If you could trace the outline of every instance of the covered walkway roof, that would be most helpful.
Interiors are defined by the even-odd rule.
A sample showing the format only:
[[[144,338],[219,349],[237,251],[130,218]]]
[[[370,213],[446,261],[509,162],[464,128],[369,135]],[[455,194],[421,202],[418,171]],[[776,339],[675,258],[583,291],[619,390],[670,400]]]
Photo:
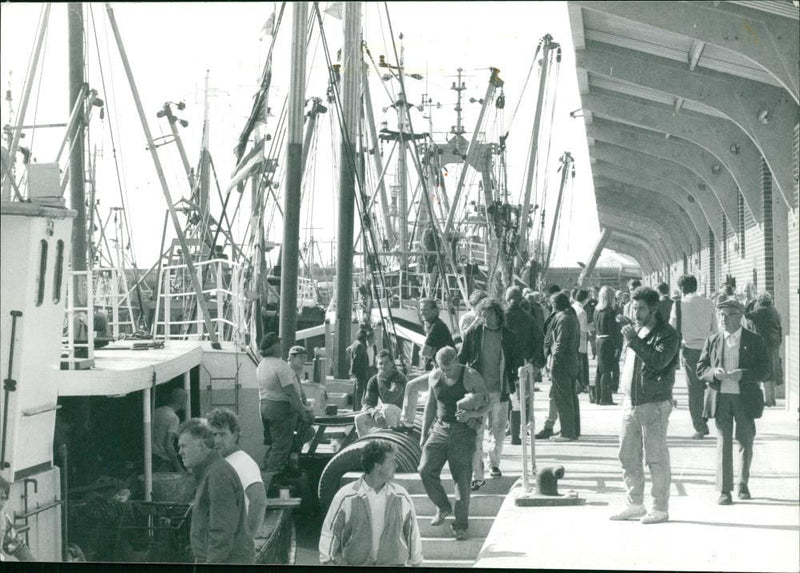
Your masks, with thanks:
[[[792,145],[798,117],[800,37],[798,5],[788,0],[764,1],[698,2],[612,2],[576,1],[568,3],[577,68],[601,227],[613,229],[609,245],[637,259],[645,269],[659,268],[707,245],[710,233],[721,238],[723,213],[729,230],[739,231],[738,203],[740,190],[746,207],[757,224],[763,224],[760,169],[762,158],[772,174],[774,196],[791,209],[796,206]]]

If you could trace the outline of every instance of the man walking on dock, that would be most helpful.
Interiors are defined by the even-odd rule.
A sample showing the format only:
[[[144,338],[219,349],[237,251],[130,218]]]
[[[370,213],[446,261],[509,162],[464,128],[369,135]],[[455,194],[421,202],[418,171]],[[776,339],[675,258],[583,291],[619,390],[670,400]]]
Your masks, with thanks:
[[[751,498],[748,484],[756,429],[754,419],[760,417],[764,403],[763,396],[759,383],[768,371],[768,360],[766,348],[760,336],[742,327],[743,307],[735,298],[729,298],[716,303],[723,331],[712,336],[706,341],[697,365],[697,376],[708,385],[704,415],[714,419],[717,430],[717,486],[720,490],[719,505],[730,505],[734,479],[733,470],[733,437],[739,443],[738,498],[744,500]]]
[[[480,374],[489,394],[489,406],[485,424],[489,432],[489,461],[491,477],[501,478],[500,461],[502,454],[509,409],[510,394],[514,390],[517,374],[517,368],[522,365],[517,345],[520,338],[504,325],[504,315],[502,307],[496,299],[486,298],[478,306],[478,320],[467,330],[458,358],[460,363],[469,366]],[[484,482],[483,444],[484,424],[477,428],[476,447],[473,460],[473,476],[472,487],[477,490]],[[525,327],[532,329],[532,325],[529,320]],[[531,344],[530,339],[525,342]]]
[[[400,485],[392,482],[396,467],[396,453],[393,445],[383,440],[375,440],[366,444],[361,453],[362,477],[342,487],[333,498],[322,526],[319,544],[320,563],[345,566],[419,566],[423,561],[421,538],[414,506],[408,492]]]
[[[669,417],[672,407],[672,393],[679,342],[676,331],[664,321],[658,311],[659,295],[653,288],[639,287],[633,292],[632,299],[635,326],[628,324],[622,327],[622,334],[627,342],[626,354],[621,379],[621,389],[624,394],[622,427],[620,436],[619,457],[623,470],[623,477],[627,492],[627,507],[609,518],[613,520],[641,519],[643,525],[668,521],[669,492],[671,480],[670,460],[666,437]],[[653,509],[648,513],[643,505],[645,481],[643,459],[647,461],[652,481]]]
[[[702,348],[707,338],[717,332],[717,323],[715,306],[711,300],[697,293],[697,280],[692,274],[679,277],[678,285],[682,292],[681,299],[674,302],[670,312],[669,325],[677,330],[681,339],[681,361],[685,372],[688,392],[689,411],[694,429],[693,439],[703,439],[709,432],[707,421],[703,416],[703,407],[705,384],[698,377],[696,371]]]
[[[472,460],[476,442],[476,428],[483,423],[483,417],[488,408],[488,394],[481,375],[473,369],[458,362],[454,347],[445,347],[438,351],[435,358],[438,366],[429,375],[429,389],[421,433],[422,453],[419,470],[426,492],[438,510],[430,524],[435,526],[442,525],[453,510],[447,495],[441,483],[440,474],[445,462],[447,462],[455,485],[455,520],[452,526],[456,540],[463,540],[467,538],[470,493],[470,480],[472,476]],[[471,393],[475,410],[460,410],[457,403]]]

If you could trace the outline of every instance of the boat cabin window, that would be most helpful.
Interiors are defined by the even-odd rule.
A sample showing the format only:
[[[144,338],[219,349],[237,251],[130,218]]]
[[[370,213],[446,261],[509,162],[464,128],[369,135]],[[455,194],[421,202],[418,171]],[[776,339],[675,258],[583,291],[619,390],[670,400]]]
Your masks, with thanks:
[[[38,278],[36,306],[41,306],[44,298],[45,283],[48,249],[48,244],[46,240],[42,239],[40,242],[40,261]]]
[[[64,244],[63,240],[57,240],[56,257],[54,270],[53,293],[53,301],[56,305],[60,302],[63,276],[64,248]]]

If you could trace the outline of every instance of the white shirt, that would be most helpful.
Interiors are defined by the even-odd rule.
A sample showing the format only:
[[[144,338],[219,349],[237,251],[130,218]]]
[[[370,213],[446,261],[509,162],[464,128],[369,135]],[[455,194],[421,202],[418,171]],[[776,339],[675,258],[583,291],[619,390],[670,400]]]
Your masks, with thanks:
[[[580,334],[579,353],[587,353],[587,339],[588,325],[587,314],[581,303],[573,302],[572,307],[576,312],[580,327]]]
[[[249,511],[249,500],[246,494],[247,487],[255,483],[263,483],[262,477],[258,466],[254,460],[245,452],[240,449],[226,456],[225,460],[233,467],[237,474],[243,487],[246,512]]]
[[[384,528],[385,520],[385,513],[388,497],[387,493],[388,489],[385,484],[381,487],[380,491],[376,491],[365,482],[365,491],[371,514],[372,538],[372,552],[371,556],[373,563],[377,558],[377,552],[379,548],[381,536]]]
[[[623,368],[620,377],[620,381],[621,391],[625,396],[630,397],[632,384],[635,371],[635,364],[636,354],[633,349],[627,346]],[[645,338],[650,331],[650,327],[646,326],[641,328],[637,334],[640,339]]]
[[[723,354],[722,367],[727,372],[739,368],[739,352],[742,328],[741,327],[731,334],[723,330]],[[721,382],[720,392],[727,394],[740,394],[739,381],[730,380],[726,379]]]
[[[707,338],[717,332],[716,307],[711,300],[697,293],[690,293],[682,296],[681,301],[681,334],[683,344],[690,349],[701,350]],[[673,328],[677,328],[676,304],[673,304],[670,316],[669,323]]]

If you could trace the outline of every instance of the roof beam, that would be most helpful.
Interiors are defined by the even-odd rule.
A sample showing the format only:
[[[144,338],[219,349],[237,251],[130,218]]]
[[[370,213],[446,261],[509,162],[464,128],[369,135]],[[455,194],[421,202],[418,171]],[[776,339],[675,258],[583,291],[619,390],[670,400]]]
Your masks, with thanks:
[[[665,217],[663,213],[649,204],[638,201],[617,201],[611,196],[607,194],[601,194],[597,196],[597,211],[606,215],[615,215],[628,222],[631,226],[643,224],[647,225],[652,221],[651,231],[660,228],[663,241],[668,244],[672,253],[679,255],[692,252],[694,247],[687,231],[680,222],[670,217]],[[630,203],[636,203],[642,207],[632,210]]]
[[[689,142],[684,143],[674,139],[666,140],[653,132],[619,124],[603,119],[586,128],[587,134],[596,140],[616,145],[628,149],[645,153],[681,164],[690,170],[710,188],[717,197],[726,194],[738,195],[739,189],[731,173],[711,154],[704,149]],[[758,225],[763,221],[763,212],[758,208],[755,213],[751,212]]]
[[[674,162],[609,144],[597,141],[590,152],[596,159],[619,165],[631,166],[653,177],[664,179],[682,187],[688,195],[696,197],[698,192],[709,190],[707,184],[698,178],[686,168]],[[739,231],[737,222],[738,210],[737,198],[734,194],[730,199],[721,205],[723,211],[729,219],[733,219],[731,228],[735,231]],[[706,213],[708,218],[714,217],[712,213]],[[715,194],[718,199],[722,196]]]
[[[591,73],[635,84],[679,98],[696,102],[720,111],[745,132],[766,160],[787,206],[793,207],[793,163],[792,154],[793,130],[798,121],[798,106],[784,90],[758,82],[714,72],[692,73],[676,62],[640,52],[604,44],[591,43],[586,50],[576,52],[576,65]]]
[[[635,184],[635,178],[631,178],[626,182],[620,181],[616,179],[595,174],[594,181],[595,194],[602,192],[620,193],[622,191],[628,191],[635,194],[648,197],[648,201],[660,198],[660,202],[665,202],[684,216],[688,218],[694,230],[696,235],[695,239],[699,239],[701,245],[705,244],[707,235],[708,223],[700,209],[694,204],[690,204],[691,208],[685,209],[677,202],[673,198],[639,185]]]
[[[722,236],[721,218],[718,213],[722,213],[718,202],[709,189],[700,192],[696,195],[692,195],[675,183],[651,176],[641,170],[635,172],[628,167],[614,163],[596,161],[592,166],[592,171],[594,175],[614,180],[627,185],[637,186],[666,196],[688,211],[699,212],[705,222],[705,230],[709,225],[717,238]],[[695,198],[695,203],[689,200],[690,195]]]
[[[650,242],[627,230],[617,228],[612,225],[606,225],[612,230],[612,234],[609,240],[609,244],[621,244],[631,250],[623,248],[623,252],[632,257],[644,268],[644,262],[652,270],[669,265],[664,261],[659,253],[653,250]]]
[[[623,96],[617,97],[593,92],[582,96],[583,107],[607,118],[614,118],[644,128],[678,136],[704,148],[716,157],[732,174],[743,194],[750,210],[754,213],[761,209],[760,180],[761,156],[754,144],[734,125],[729,121],[698,114],[683,113],[675,115],[669,107],[648,104]],[[728,218],[737,213],[736,196],[716,196]]]
[[[634,258],[644,272],[648,275],[658,269],[659,263],[655,262],[653,257],[648,251],[637,244],[633,244],[628,238],[620,234],[611,227],[606,227],[612,232],[605,247]]]
[[[784,87],[794,100],[796,104],[800,103],[800,80],[797,66],[800,43],[797,22],[790,19],[719,2],[627,1],[623,2],[579,0],[573,3],[584,9],[602,13],[695,39],[735,52],[766,70]]]
[[[683,249],[671,236],[669,231],[652,216],[645,219],[635,219],[610,207],[606,207],[598,203],[598,214],[601,227],[609,224],[614,226],[619,230],[628,230],[644,238],[650,238],[652,249],[658,251],[662,256],[663,260],[668,261],[676,260],[683,255]]]
[[[630,212],[638,215],[641,210],[629,210],[630,203],[642,206],[649,211],[655,209],[668,217],[670,222],[674,222],[672,228],[679,236],[687,238],[682,247],[688,252],[692,252],[700,240],[700,236],[692,220],[686,212],[674,202],[658,194],[648,192],[640,188],[618,187],[595,187],[597,201],[609,205],[613,205],[624,211]]]

